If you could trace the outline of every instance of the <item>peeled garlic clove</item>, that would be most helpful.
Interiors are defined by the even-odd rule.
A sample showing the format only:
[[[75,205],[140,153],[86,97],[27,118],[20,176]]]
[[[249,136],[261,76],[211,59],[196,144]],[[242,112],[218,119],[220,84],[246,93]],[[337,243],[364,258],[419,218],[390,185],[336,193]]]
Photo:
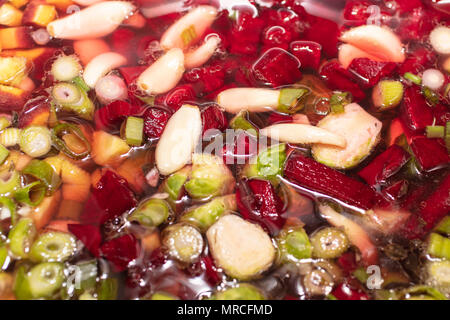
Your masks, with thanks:
[[[217,97],[217,103],[226,111],[230,113],[238,113],[242,110],[247,110],[251,112],[267,112],[277,108],[279,104],[280,91],[271,89],[253,88],[233,88],[222,91]]]
[[[97,83],[104,75],[110,71],[119,67],[127,63],[127,59],[123,56],[117,53],[113,52],[108,52],[99,55],[92,59],[87,65],[84,71],[83,78],[85,82],[90,88],[94,88]]]

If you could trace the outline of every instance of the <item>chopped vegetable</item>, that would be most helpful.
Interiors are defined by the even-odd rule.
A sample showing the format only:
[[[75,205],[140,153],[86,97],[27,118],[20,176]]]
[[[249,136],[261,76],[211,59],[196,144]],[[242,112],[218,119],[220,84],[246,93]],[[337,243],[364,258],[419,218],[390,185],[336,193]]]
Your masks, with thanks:
[[[19,189],[14,192],[14,197],[17,202],[26,204],[35,207],[39,205],[44,199],[46,193],[46,189],[44,185],[39,181],[35,181]]]
[[[409,80],[415,84],[417,85],[421,85],[422,81],[422,79],[416,75],[412,73],[408,72],[403,75],[403,77],[408,80]]]
[[[448,259],[446,260],[450,260],[450,239],[447,238],[440,235],[436,233],[432,233],[429,238],[428,243],[427,253],[434,257]]]
[[[2,216],[2,217],[9,216],[11,219],[11,225],[15,225],[16,223],[17,218],[16,213],[16,205],[10,198],[6,197],[0,197],[0,212]],[[0,269],[3,264],[0,258]]]
[[[22,174],[28,175],[40,181],[44,185],[46,189],[46,193],[48,196],[53,194],[60,186],[62,181],[59,175],[55,171],[52,166],[45,161],[34,159],[22,170]]]
[[[19,188],[20,188],[20,175],[17,171],[13,170],[2,170],[4,171],[0,171],[0,194],[2,195],[10,193]]]
[[[381,111],[388,110],[394,108],[399,105],[403,97],[404,89],[403,85],[400,81],[388,80],[383,80],[378,83],[373,89],[372,96],[373,103],[376,108]]]
[[[248,120],[248,111],[246,110],[241,110],[230,122],[230,127],[235,130],[242,130],[247,132],[256,137],[258,133],[258,129]]]
[[[435,231],[442,233],[448,236],[450,235],[450,216],[445,216],[440,223],[436,226]]]
[[[51,73],[56,81],[69,81],[79,76],[82,70],[82,67],[79,62],[75,55],[61,55],[52,63]]]
[[[31,247],[29,255],[31,259],[37,262],[63,262],[71,257],[75,253],[76,247],[76,241],[75,237],[68,233],[60,232],[47,232],[39,236],[35,241]]]
[[[151,295],[150,300],[178,300],[178,298],[177,297],[165,292],[157,292]]]
[[[88,96],[86,91],[79,86],[75,84],[66,82],[62,82],[55,85],[52,90],[52,96],[57,103],[64,109],[69,111],[73,111],[81,117],[88,120],[92,120],[94,112],[95,107],[93,103]]]
[[[4,164],[3,163],[7,158],[9,155],[9,150],[7,148],[0,144],[0,164]]]
[[[132,213],[127,220],[131,221],[135,221],[144,226],[149,227],[156,227],[167,221],[169,217],[171,210],[169,204],[165,200],[153,198],[149,198],[151,199],[146,200],[139,205]]]
[[[330,106],[332,113],[342,113],[345,111],[344,107],[352,102],[352,98],[351,93],[347,92],[338,92],[340,93],[335,93],[331,96],[330,101]]]
[[[326,259],[330,259],[339,257],[343,253],[348,249],[349,245],[349,241],[345,233],[336,228],[329,227],[320,230],[315,233],[311,238],[311,243],[313,247],[313,253],[315,257]]]
[[[180,199],[181,195],[182,195],[183,187],[189,176],[191,170],[191,166],[186,166],[172,174],[164,180],[160,187],[160,191],[168,193],[171,204]]]
[[[445,142],[447,150],[450,151],[450,122],[449,120],[446,124],[445,131]]]
[[[8,235],[8,238],[10,242],[10,249],[13,255],[20,258],[24,258],[28,257],[29,250],[36,235],[36,230],[33,221],[29,218],[23,218],[17,222],[17,223],[11,230]]]
[[[17,128],[7,128],[0,133],[0,144],[4,146],[5,147],[11,147],[16,145],[20,143],[21,130]]]
[[[0,116],[0,131],[1,131],[7,128],[12,125],[10,118],[6,116]]]
[[[53,127],[51,133],[53,144],[56,148],[64,153],[71,158],[76,159],[80,159],[84,158],[89,155],[91,150],[91,146],[89,142],[83,133],[78,126],[73,124],[67,123],[60,123]],[[77,141],[81,142],[82,147],[80,148],[84,151],[78,152],[72,149],[65,139],[68,135],[72,135]]]
[[[46,155],[50,151],[52,144],[51,137],[51,133],[49,129],[45,127],[37,126],[31,126],[26,128],[21,131],[19,144],[22,151],[31,157],[40,157]]]
[[[300,227],[290,228],[282,231],[279,235],[277,239],[278,247],[280,251],[280,256],[283,261],[290,261],[297,262],[303,259],[311,258],[312,254],[312,247],[309,238],[304,229]]]
[[[423,86],[422,89],[422,93],[428,102],[432,104],[433,105],[437,105],[435,104],[439,103],[439,95],[431,89],[429,87]]]
[[[428,281],[434,286],[444,289],[448,291],[450,287],[450,277],[449,273],[450,267],[450,261],[446,260],[441,261],[435,261],[429,262],[427,266],[428,276]]]
[[[139,146],[141,145],[143,141],[143,137],[144,121],[142,118],[134,117],[128,117],[126,121],[125,130],[125,138],[127,143],[131,146]]]
[[[445,132],[445,127],[443,126],[433,125],[435,126],[427,126],[426,129],[426,134],[428,138],[444,138]]]
[[[266,298],[259,289],[252,285],[248,284],[239,284],[237,287],[229,288],[223,291],[219,291],[215,293],[212,297],[212,299],[217,300],[265,300]]]
[[[302,103],[304,99],[310,92],[310,90],[306,88],[285,88],[280,90],[279,100],[277,110],[278,111],[283,113],[292,114],[296,113],[301,110],[306,106]]]
[[[201,233],[194,227],[187,224],[179,223],[168,227],[164,230],[162,243],[169,254],[171,256],[177,260],[184,263],[191,263],[198,259],[203,250],[204,242]]]
[[[63,264],[54,262],[47,262],[39,264],[32,268],[26,276],[31,296],[35,299],[38,298],[50,298],[57,290],[61,288],[64,280],[64,268]]]

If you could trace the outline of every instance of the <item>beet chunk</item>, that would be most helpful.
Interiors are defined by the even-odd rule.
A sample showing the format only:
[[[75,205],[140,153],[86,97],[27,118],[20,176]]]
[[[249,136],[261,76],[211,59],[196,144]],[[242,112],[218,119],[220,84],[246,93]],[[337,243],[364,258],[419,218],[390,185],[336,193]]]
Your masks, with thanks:
[[[309,29],[305,33],[305,39],[319,43],[322,47],[324,52],[327,56],[331,58],[336,56],[338,52],[337,47],[338,39],[340,35],[340,31],[338,26],[335,22],[322,18],[318,17],[314,17],[313,21]]]
[[[102,238],[99,227],[97,226],[86,224],[68,224],[68,230],[80,240],[89,251],[92,254],[97,257],[99,256],[99,248],[102,241]]]
[[[405,91],[403,102],[400,109],[401,119],[406,126],[410,129],[414,131],[421,131],[425,129],[427,125],[432,125],[434,117],[433,116],[432,109],[428,106],[424,96],[422,94],[417,86],[408,87]]]
[[[95,115],[95,124],[97,129],[103,129],[101,130],[110,129],[117,129],[126,117],[138,114],[141,112],[141,106],[123,101],[117,100],[101,108],[96,110]]]
[[[319,43],[311,41],[295,41],[290,44],[290,52],[299,59],[302,68],[311,68],[315,70],[319,68],[322,47]]]
[[[367,58],[356,58],[358,59],[353,59],[349,67],[349,71],[355,74],[361,85],[366,88],[370,88],[376,85],[382,78],[390,76],[396,69],[397,64],[390,62],[379,62],[371,60]]]
[[[171,115],[171,113],[165,110],[155,107],[151,107],[147,109],[144,115],[144,131],[145,135],[149,138],[159,138],[161,135]]]
[[[115,238],[106,242],[101,246],[100,251],[103,256],[115,266],[116,270],[120,272],[126,270],[130,262],[137,258],[139,253],[139,245],[135,237],[131,234],[128,234]]]
[[[203,135],[207,131],[211,129],[216,129],[220,131],[224,131],[228,126],[228,121],[224,113],[220,110],[218,106],[212,105],[202,110],[201,115],[203,127]]]
[[[431,139],[424,137],[419,136],[414,138],[411,144],[411,148],[423,171],[430,171],[438,169],[450,165],[450,157],[444,143],[443,139]]]
[[[187,85],[182,85],[178,86],[167,93],[163,95],[160,95],[155,98],[155,104],[160,105],[165,105],[172,109],[176,111],[186,102],[196,101],[196,95],[193,86],[189,84],[185,84]]]

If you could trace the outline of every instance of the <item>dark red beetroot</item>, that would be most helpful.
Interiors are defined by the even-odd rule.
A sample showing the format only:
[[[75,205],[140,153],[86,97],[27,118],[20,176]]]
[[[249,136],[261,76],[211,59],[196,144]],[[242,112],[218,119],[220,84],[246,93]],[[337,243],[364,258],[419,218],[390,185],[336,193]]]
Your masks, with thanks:
[[[338,40],[340,33],[338,26],[335,22],[326,19],[315,17],[313,22],[310,27],[305,33],[305,39],[319,43],[322,47],[325,54],[330,58],[337,56],[337,46]]]
[[[366,24],[367,20],[371,14],[368,8],[374,4],[369,1],[363,0],[358,0],[354,1],[347,1],[343,13],[345,20],[352,20],[352,25],[356,26]]]
[[[410,129],[414,131],[422,131],[428,126],[433,124],[434,117],[433,116],[432,110],[428,105],[425,98],[422,94],[418,86],[411,86],[406,89],[404,95],[403,101],[401,105],[400,111],[401,117],[402,122]]]
[[[408,186],[409,184],[407,180],[399,180],[387,187],[382,190],[382,194],[387,198],[395,201],[398,200],[406,195],[408,191]]]
[[[420,0],[384,0],[385,4],[387,8],[394,10],[392,11],[397,11],[402,14],[404,13],[408,13],[414,9],[423,7],[423,6]]]
[[[221,151],[221,155],[223,159],[226,164],[244,164],[249,159],[257,154],[258,145],[258,141],[255,137],[250,135],[245,132],[241,132],[235,137],[233,143],[228,143],[224,145]]]
[[[363,100],[366,96],[365,94],[357,83],[354,75],[340,65],[338,61],[332,60],[323,65],[320,70],[320,74],[327,83],[330,88],[334,90],[338,90],[350,92],[354,98],[356,102]]]
[[[106,130],[109,129],[117,129],[126,117],[139,114],[142,110],[140,105],[128,103],[129,102],[121,101],[117,100],[101,108],[96,110],[94,118],[96,127],[96,129]]]
[[[258,50],[260,39],[261,34],[264,27],[264,22],[261,18],[257,17],[253,17],[252,13],[248,12],[244,12],[240,11],[235,22],[231,31],[230,38],[231,47],[230,48],[230,52],[236,54],[256,54]]]
[[[239,184],[236,192],[237,206],[243,218],[256,222],[266,229],[272,234],[277,234],[279,230],[283,227],[285,220],[282,216],[284,209],[284,204],[280,197],[277,195],[275,190],[270,181],[255,179],[249,180],[242,180]]]
[[[268,121],[271,124],[285,123],[289,123],[293,122],[293,118],[292,116],[278,113],[273,112],[269,114]]]
[[[145,66],[136,66],[134,67],[122,67],[118,69],[120,73],[124,79],[127,85],[131,85],[147,67]]]
[[[99,256],[99,248],[102,242],[102,238],[99,227],[97,226],[86,224],[69,224],[68,229],[72,234],[80,240],[89,251],[92,254],[97,257]]]
[[[155,98],[155,104],[160,105],[165,105],[176,111],[186,102],[196,101],[196,95],[193,86],[189,84],[181,85],[176,87],[164,95],[160,95]]]
[[[367,58],[357,58],[353,59],[348,69],[351,72],[356,75],[356,78],[361,85],[365,88],[370,88],[376,85],[382,78],[387,77],[393,74],[396,69],[397,64],[390,62],[379,62],[371,60]]]
[[[301,154],[294,154],[289,157],[286,163],[284,171],[284,177],[291,182],[312,191],[321,193],[327,196],[331,196],[348,204],[363,209],[369,209],[373,208],[377,201],[376,193],[368,186],[336,170],[332,169],[309,158]]]
[[[399,74],[403,76],[406,72],[410,72],[416,74],[432,66],[435,62],[437,58],[434,51],[423,46],[420,46],[414,50],[409,53],[406,59],[399,67]]]
[[[219,107],[214,105],[212,105],[207,107],[202,110],[201,115],[203,127],[203,135],[207,131],[211,129],[215,129],[220,131],[224,131],[228,126],[228,121],[223,111],[221,111]]]
[[[320,44],[316,42],[310,41],[295,41],[290,44],[290,52],[299,59],[302,68],[311,68],[316,70],[319,68],[322,48]]]
[[[443,139],[429,139],[425,137],[419,136],[412,139],[411,148],[416,158],[419,163],[422,170],[426,171],[430,171],[444,167],[450,165],[450,157],[446,148]]]
[[[224,85],[225,73],[223,69],[220,65],[216,64],[200,68],[195,68],[188,71],[184,74],[183,79],[187,82],[192,83],[197,96],[202,96],[220,88]]]
[[[215,265],[213,260],[210,255],[208,255],[201,258],[200,263],[202,268],[205,272],[207,280],[210,284],[214,286],[218,284],[221,280],[222,278],[218,268]]]
[[[364,179],[369,185],[374,186],[381,183],[381,184],[385,183],[388,178],[392,176],[400,170],[409,160],[410,156],[404,149],[397,145],[392,145],[388,149],[378,156],[370,163],[368,165],[358,172],[358,175]]]
[[[340,284],[330,293],[339,300],[370,300],[369,296],[363,291],[359,289],[354,288],[353,286],[346,282],[344,282]]]
[[[131,234],[127,234],[108,241],[102,244],[100,248],[100,254],[113,264],[118,272],[126,270],[130,262],[138,257],[140,248],[138,243],[135,237]]]
[[[436,125],[438,125],[445,126],[448,121],[449,123],[450,119],[450,107],[446,105],[442,104],[437,104],[439,105],[436,105],[432,108],[433,114],[436,120]]]
[[[129,49],[135,47],[133,41],[135,38],[135,32],[129,29],[125,28],[119,28],[114,31],[111,36],[111,40],[114,51],[119,53],[125,56],[129,59],[133,58],[133,54],[135,51]]]
[[[278,25],[274,25],[265,28],[263,33],[263,37],[262,41],[264,46],[264,50],[266,50],[274,47],[278,47],[283,49],[288,50],[290,41],[292,40],[292,35],[290,31],[283,27]]]
[[[439,17],[434,14],[431,10],[427,10],[421,7],[417,7],[405,13],[401,20],[397,31],[403,41],[418,40],[422,39],[428,36],[432,30],[440,21]]]
[[[356,257],[353,251],[347,251],[340,256],[337,261],[338,264],[347,276],[351,274],[356,270],[358,266],[356,261]]]
[[[161,135],[168,121],[171,116],[171,113],[165,110],[155,107],[149,107],[144,114],[144,131],[145,135],[149,138],[159,138]]]
[[[81,222],[89,224],[101,224],[122,214],[135,206],[137,202],[133,193],[126,180],[108,169],[103,175],[95,187],[91,188],[91,195],[86,204],[83,212],[81,216]]]
[[[301,79],[302,75],[299,69],[300,67],[300,63],[298,59],[287,51],[280,48],[272,48],[265,52],[255,63],[252,68],[253,76],[255,80],[261,82],[262,84],[277,87],[284,85],[293,84]]]

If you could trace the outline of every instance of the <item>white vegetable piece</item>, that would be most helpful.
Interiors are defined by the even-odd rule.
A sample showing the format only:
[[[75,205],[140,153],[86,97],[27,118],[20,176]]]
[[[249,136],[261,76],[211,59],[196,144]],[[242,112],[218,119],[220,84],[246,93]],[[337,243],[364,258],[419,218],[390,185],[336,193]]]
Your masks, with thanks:
[[[330,167],[340,169],[347,169],[355,166],[365,159],[370,153],[373,148],[379,141],[382,124],[379,120],[368,113],[360,106],[355,103],[345,106],[344,113],[329,114],[316,125],[324,129],[344,137],[347,142],[347,146],[342,148],[321,144],[315,144],[312,148],[312,154],[316,160]]]
[[[246,221],[236,215],[231,214],[220,217],[217,222],[208,229],[207,233],[207,237],[211,253],[217,265],[222,268],[228,275],[241,280],[246,280],[254,278],[269,268],[272,264],[275,258],[275,249],[269,236],[260,226]]]
[[[443,86],[445,82],[445,78],[442,72],[436,69],[428,69],[422,73],[422,84],[432,90],[439,90]]]
[[[437,26],[430,34],[430,42],[434,50],[440,54],[441,54],[445,55],[450,54],[450,28],[446,26]]]
[[[266,112],[277,108],[279,104],[280,92],[279,90],[256,88],[233,88],[222,91],[217,97],[217,103],[226,111],[230,113],[238,113],[242,110],[247,110],[251,112]]]
[[[214,35],[209,36],[203,44],[197,48],[186,53],[185,56],[185,67],[188,69],[196,68],[201,66],[204,64],[212,57],[221,41],[219,37]]]
[[[282,142],[301,144],[307,144],[318,143],[330,145],[343,148],[346,147],[346,139],[338,134],[329,131],[312,125],[293,123],[282,123],[273,125],[260,130],[260,134]]]
[[[211,6],[204,5],[196,8],[185,15],[168,28],[166,32],[162,36],[160,42],[161,47],[166,50],[174,48],[179,48],[183,50],[196,43],[203,34],[207,28],[211,26],[217,15],[217,9]]]
[[[124,56],[114,52],[107,52],[97,56],[90,61],[86,66],[84,71],[83,78],[85,82],[90,88],[94,88],[97,83],[104,75],[110,71],[119,67],[126,64],[128,60]]]
[[[185,70],[184,65],[184,55],[182,49],[174,48],[166,53],[151,65],[138,77],[137,82],[138,88],[150,95],[164,94],[176,86],[182,77]]]
[[[165,128],[157,145],[155,153],[156,165],[161,174],[168,175],[180,169],[191,161],[192,155],[201,138],[202,124],[200,111],[197,106],[187,105],[183,105],[178,111],[174,113],[167,123]]]

